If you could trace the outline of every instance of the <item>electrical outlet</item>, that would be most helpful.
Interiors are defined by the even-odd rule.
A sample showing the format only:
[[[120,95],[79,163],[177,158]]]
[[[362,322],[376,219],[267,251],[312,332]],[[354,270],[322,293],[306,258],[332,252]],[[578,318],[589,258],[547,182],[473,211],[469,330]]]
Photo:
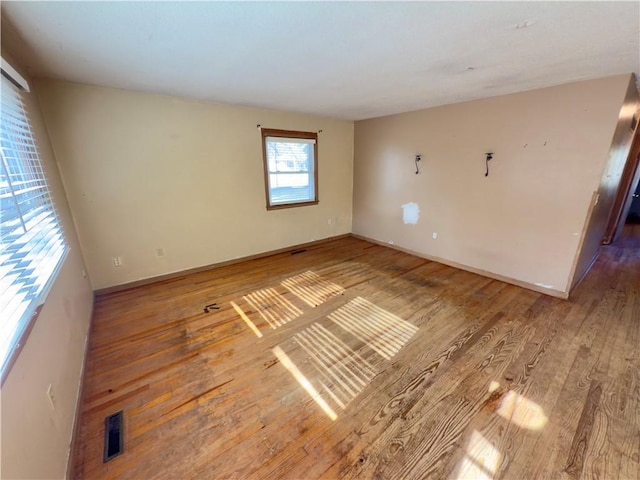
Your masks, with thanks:
[[[165,256],[165,252],[164,248],[157,248],[156,251],[156,255],[157,257],[161,257]]]
[[[116,269],[117,268],[123,265],[123,261],[122,257],[118,256],[112,258],[113,265]]]
[[[56,404],[56,400],[52,384],[49,384],[47,391],[47,397],[51,406],[52,410],[55,410]]]
[[[438,237],[438,233],[437,232],[433,232],[432,234],[432,238],[435,239],[439,238]]]

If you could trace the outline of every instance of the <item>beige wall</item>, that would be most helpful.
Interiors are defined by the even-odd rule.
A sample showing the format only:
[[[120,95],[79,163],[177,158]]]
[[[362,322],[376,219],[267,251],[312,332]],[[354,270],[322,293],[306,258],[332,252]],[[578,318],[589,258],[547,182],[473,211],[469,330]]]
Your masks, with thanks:
[[[572,285],[576,285],[584,275],[595,259],[604,236],[618,191],[624,169],[632,144],[634,131],[631,130],[632,119],[638,108],[638,93],[635,76],[631,76],[628,81],[626,92],[615,129],[606,161],[606,165],[601,177],[597,192],[594,196],[594,204],[589,216],[588,227],[585,231],[583,245],[577,260],[575,272],[573,272]]]
[[[41,104],[75,219],[79,237],[93,287],[98,289],[277,249],[351,232],[353,152],[353,123],[305,115],[210,103],[150,94],[52,81],[41,81],[38,85]],[[310,131],[322,130],[319,136],[319,205],[266,211],[260,131],[257,124],[270,128]],[[113,256],[122,256],[124,264],[114,269]],[[156,257],[157,248],[165,249],[165,257]]]
[[[86,342],[93,304],[93,295],[88,279],[83,276],[83,262],[67,202],[33,87],[31,81],[32,93],[24,95],[24,99],[55,201],[70,249],[29,337],[1,390],[1,455],[0,478],[57,479],[65,477],[70,444],[74,423]],[[55,409],[51,409],[46,391],[52,385],[55,397]],[[4,49],[1,56],[12,61],[14,68],[19,66]]]
[[[630,77],[623,75],[356,122],[355,130],[353,231],[357,234],[414,251],[422,255],[497,275],[557,294],[567,292],[572,268],[593,191],[598,187]],[[402,206],[410,202],[419,204],[420,216],[417,224],[404,224]],[[485,152],[494,152],[489,176],[485,177]],[[414,154],[422,154],[420,175],[415,175]]]

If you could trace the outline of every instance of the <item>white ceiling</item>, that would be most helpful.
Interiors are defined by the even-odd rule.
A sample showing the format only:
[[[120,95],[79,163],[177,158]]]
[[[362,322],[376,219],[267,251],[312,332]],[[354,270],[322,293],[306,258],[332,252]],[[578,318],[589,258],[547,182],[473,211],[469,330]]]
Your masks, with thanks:
[[[190,97],[230,103],[310,113],[357,120],[603,76],[640,71],[640,2],[296,2],[2,2],[3,41],[16,56],[25,59],[31,74],[82,83]]]

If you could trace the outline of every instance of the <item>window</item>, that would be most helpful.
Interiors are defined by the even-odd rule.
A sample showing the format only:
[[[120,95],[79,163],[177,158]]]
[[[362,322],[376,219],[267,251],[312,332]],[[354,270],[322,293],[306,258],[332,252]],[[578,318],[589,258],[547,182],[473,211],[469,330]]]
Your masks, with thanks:
[[[4,60],[2,66],[0,116],[0,318],[0,361],[2,377],[4,379],[24,340],[38,307],[44,302],[44,298],[66,252],[66,244],[51,197],[30,125],[22,100],[21,93],[12,81],[4,77],[7,73]]]
[[[267,209],[273,209],[318,204],[317,171],[317,133],[262,129],[263,155],[264,160]]]

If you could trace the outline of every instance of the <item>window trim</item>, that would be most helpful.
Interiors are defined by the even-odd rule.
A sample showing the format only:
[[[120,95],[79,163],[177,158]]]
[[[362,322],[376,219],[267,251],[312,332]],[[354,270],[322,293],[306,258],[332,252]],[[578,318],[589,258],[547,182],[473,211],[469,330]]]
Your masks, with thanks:
[[[261,128],[261,135],[263,159],[264,175],[266,202],[266,210],[274,210],[315,205],[319,203],[318,184],[318,134],[315,132],[309,132],[285,130]],[[314,156],[314,169],[313,173],[314,189],[314,199],[305,201],[297,202],[285,203],[273,205],[271,203],[269,183],[269,169],[267,155],[267,137],[273,137],[299,139],[313,140]]]
[[[21,321],[17,323],[18,328],[15,333],[6,356],[0,360],[0,387],[3,386],[28,339],[33,328],[60,272],[69,252],[69,247],[64,234],[64,229],[60,218],[58,214],[48,176],[48,167],[41,157],[36,136],[26,103],[24,94],[30,92],[29,84],[5,59],[0,57],[1,63],[1,76],[13,85],[2,87],[15,89],[15,94],[21,111],[24,118],[20,118],[26,125],[33,150],[41,178],[45,186],[45,194],[46,198],[43,205],[48,205],[48,210],[52,213],[60,235],[60,255],[51,271],[46,279],[41,285],[39,293],[29,301],[28,305],[20,317]],[[2,159],[4,169],[6,167],[4,155]],[[19,150],[24,153],[22,143]]]

